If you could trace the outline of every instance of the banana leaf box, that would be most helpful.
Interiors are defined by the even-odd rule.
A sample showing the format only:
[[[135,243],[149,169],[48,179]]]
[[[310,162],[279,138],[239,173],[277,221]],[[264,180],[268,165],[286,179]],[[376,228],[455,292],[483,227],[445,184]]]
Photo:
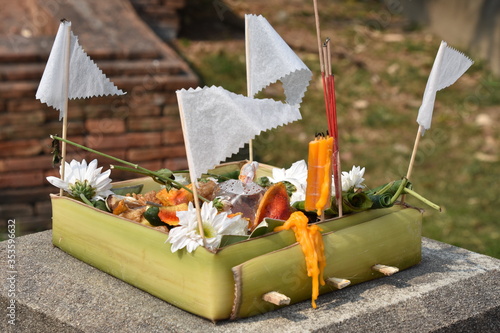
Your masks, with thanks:
[[[291,230],[270,233],[211,251],[201,246],[191,253],[179,251],[172,254],[165,233],[139,223],[107,213],[66,196],[52,195],[53,219],[53,244],[70,255],[184,310],[213,321],[241,318],[260,314],[284,306],[278,301],[269,301],[268,296],[275,294],[288,296],[289,300],[286,304],[304,301],[311,298],[311,279],[308,275],[302,251]],[[376,270],[377,264],[405,269],[421,262],[421,230],[422,214],[420,210],[402,205],[395,205],[390,208],[370,210],[320,222],[327,265],[324,270],[324,278],[328,283],[320,288],[320,295],[343,287],[338,281],[349,281],[353,285],[384,276],[383,270]],[[150,178],[141,178],[114,184],[115,188],[144,184],[143,192],[156,189],[159,185]],[[238,164],[224,165],[220,170],[237,169]],[[269,174],[270,168],[259,168],[260,175]]]

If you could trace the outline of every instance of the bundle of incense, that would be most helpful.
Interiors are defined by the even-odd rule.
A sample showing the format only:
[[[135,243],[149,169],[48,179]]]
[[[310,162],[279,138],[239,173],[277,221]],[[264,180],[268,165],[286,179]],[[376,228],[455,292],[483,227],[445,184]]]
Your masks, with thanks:
[[[317,211],[317,216],[322,216],[325,209],[330,208],[331,196],[332,170],[332,159],[334,144],[334,137],[319,135],[314,140],[309,143],[308,166],[307,186],[306,190],[305,209],[308,211]]]
[[[335,190],[335,197],[339,216],[343,216],[342,207],[341,168],[338,130],[336,104],[334,76],[332,74],[331,59],[330,38],[327,38],[323,45],[321,42],[321,36],[317,0],[313,0],[314,8],[317,36],[317,40],[320,64],[323,89],[327,120],[329,133],[334,139],[334,146],[332,158],[333,162],[333,174]]]

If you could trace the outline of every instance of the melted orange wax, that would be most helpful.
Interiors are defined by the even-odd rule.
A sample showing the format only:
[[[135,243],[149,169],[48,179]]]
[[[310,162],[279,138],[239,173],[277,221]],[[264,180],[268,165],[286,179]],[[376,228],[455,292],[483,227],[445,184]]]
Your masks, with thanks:
[[[291,214],[290,218],[285,222],[283,226],[277,227],[273,230],[276,231],[287,230],[291,229],[294,231],[296,240],[301,246],[305,258],[308,276],[312,278],[312,307],[316,308],[316,300],[319,294],[319,285],[325,285],[325,282],[323,278],[323,272],[326,265],[326,259],[324,255],[324,246],[320,228],[316,225],[308,225],[308,219],[302,212],[298,211]]]

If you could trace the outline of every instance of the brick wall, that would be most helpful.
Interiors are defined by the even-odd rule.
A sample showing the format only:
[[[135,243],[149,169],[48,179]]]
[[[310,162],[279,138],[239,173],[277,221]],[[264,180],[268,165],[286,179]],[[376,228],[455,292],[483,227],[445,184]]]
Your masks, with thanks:
[[[91,44],[92,38],[82,38],[81,43],[100,68],[119,88],[128,93],[124,96],[111,96],[69,101],[68,139],[117,157],[136,163],[153,170],[162,168],[183,169],[187,166],[175,90],[199,85],[198,79],[174,51],[145,29],[145,25],[135,22],[138,28],[134,29],[138,41],[149,40],[145,51],[123,52],[113,49],[108,54],[97,46],[94,55]],[[59,112],[35,99],[35,93],[44,69],[49,50],[28,56],[15,56],[21,53],[9,54],[8,42],[3,44],[0,37],[0,200],[1,232],[5,232],[6,219],[16,219],[16,229],[22,234],[51,228],[51,207],[49,194],[59,191],[45,180],[48,175],[59,176],[59,167],[52,168],[51,143],[50,134],[62,134],[62,122],[58,121]],[[99,156],[68,146],[67,160],[84,158],[88,161]],[[137,175],[113,169],[111,177],[114,181],[132,178]],[[99,157],[99,163],[105,170],[109,168],[110,160]],[[123,1],[114,0],[123,11]],[[138,44],[129,40],[131,48]],[[127,25],[135,23],[128,18]],[[54,35],[45,39],[53,41]]]
[[[131,2],[138,13],[160,37],[166,40],[171,40],[175,38],[180,28],[180,18],[177,11],[185,6],[186,0],[131,0]]]

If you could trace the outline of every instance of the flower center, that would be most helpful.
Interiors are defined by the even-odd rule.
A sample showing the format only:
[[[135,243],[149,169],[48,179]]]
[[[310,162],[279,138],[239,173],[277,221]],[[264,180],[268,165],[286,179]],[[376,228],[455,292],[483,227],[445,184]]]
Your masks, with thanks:
[[[203,231],[206,239],[207,238],[213,238],[217,236],[217,233],[213,226],[207,222],[203,222]]]
[[[80,180],[76,180],[74,184],[70,184],[69,186],[69,190],[71,191],[72,196],[78,199],[80,199],[82,194],[89,200],[93,198],[96,193],[96,190],[86,179],[82,181]]]

